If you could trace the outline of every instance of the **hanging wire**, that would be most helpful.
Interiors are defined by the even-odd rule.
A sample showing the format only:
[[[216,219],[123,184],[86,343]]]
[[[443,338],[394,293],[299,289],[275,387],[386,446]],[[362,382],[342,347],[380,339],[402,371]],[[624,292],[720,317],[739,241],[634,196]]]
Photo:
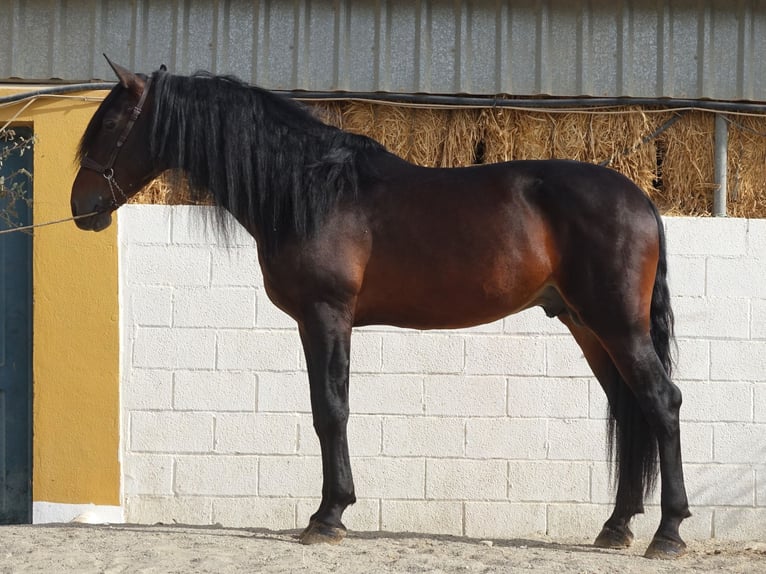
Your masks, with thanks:
[[[36,228],[48,226],[89,217],[99,214],[99,211],[95,211],[70,217],[40,223],[17,227],[9,228],[11,229],[0,230],[0,235],[16,232],[24,232],[28,233]]]

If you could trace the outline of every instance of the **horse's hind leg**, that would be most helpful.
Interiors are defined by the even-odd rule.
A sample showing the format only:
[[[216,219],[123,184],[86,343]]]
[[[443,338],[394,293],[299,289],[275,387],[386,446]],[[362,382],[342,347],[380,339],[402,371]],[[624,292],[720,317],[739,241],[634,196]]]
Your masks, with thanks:
[[[625,407],[625,393],[629,392],[611,358],[595,335],[586,326],[576,324],[567,312],[558,317],[569,329],[582,350],[587,361],[605,393],[609,404],[609,444],[612,457],[617,452],[621,453],[617,462],[618,466],[616,473],[617,490],[614,510],[595,540],[594,545],[603,548],[628,548],[633,540],[633,534],[629,526],[632,517],[643,512],[643,476],[632,467],[631,463],[638,455],[634,453],[628,454],[629,450],[646,449],[645,440],[654,440],[650,433],[643,441],[638,437],[640,422],[636,422]],[[635,440],[640,440],[633,449],[630,439]]]
[[[314,427],[320,441],[323,476],[322,499],[319,508],[300,537],[300,541],[305,544],[326,543],[337,544],[345,537],[346,529],[341,520],[345,508],[356,501],[351,470],[346,431],[349,414],[348,389],[351,327],[348,323],[348,314],[324,304],[316,304],[300,323],[300,333],[307,362]]]
[[[681,455],[679,413],[682,399],[680,389],[670,381],[671,365],[670,355],[673,330],[673,318],[667,281],[667,269],[663,224],[655,209],[648,209],[645,198],[629,209],[627,201],[598,233],[569,236],[566,243],[570,250],[557,275],[557,289],[577,324],[586,326],[608,354],[624,383],[611,387],[623,392],[607,391],[617,425],[617,438],[614,443],[619,472],[617,505],[613,517],[605,526],[608,531],[641,506],[629,504],[640,499],[652,488],[657,472],[658,457],[661,483],[661,522],[645,555],[654,558],[675,558],[685,553],[685,544],[678,533],[681,522],[690,515],[684,483]],[[609,540],[609,532],[599,536],[600,541]],[[623,482],[625,474],[630,480]]]
[[[652,433],[656,438],[659,454],[661,486],[661,523],[646,553],[647,558],[674,558],[684,554],[686,546],[679,534],[679,527],[682,520],[690,516],[684,482],[682,467],[679,422],[679,412],[682,400],[680,389],[671,382],[655,350],[649,333],[631,334],[610,337],[602,341],[637,401]],[[650,480],[652,473],[651,461],[645,460],[645,477]]]

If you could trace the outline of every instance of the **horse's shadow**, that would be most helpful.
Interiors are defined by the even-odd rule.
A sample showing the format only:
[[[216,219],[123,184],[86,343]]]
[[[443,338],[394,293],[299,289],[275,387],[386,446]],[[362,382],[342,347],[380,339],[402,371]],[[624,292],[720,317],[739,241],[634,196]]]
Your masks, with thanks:
[[[573,552],[604,553],[610,551],[594,546],[587,542],[558,542],[553,540],[518,538],[503,539],[493,538],[474,538],[454,535],[434,534],[407,532],[365,531],[361,532],[349,532],[347,538],[351,540],[357,539],[366,540],[386,539],[391,540],[429,540],[437,542],[453,543],[500,548],[537,549],[559,550]]]
[[[496,538],[474,538],[452,535],[408,532],[370,531],[348,531],[346,543],[351,543],[355,540],[373,541],[382,540],[405,542],[409,540],[416,541],[432,541],[436,543],[452,543],[509,549],[535,549],[596,554],[614,554],[616,551],[597,547],[587,542],[561,542],[545,539],[521,538],[500,539]],[[290,544],[299,544],[300,529],[275,530],[263,528],[246,528],[226,527],[219,525],[199,525],[176,523],[156,523],[151,525],[137,524],[116,524],[102,525],[68,523],[39,525],[35,527],[52,528],[66,527],[88,529],[108,529],[116,532],[149,533],[153,534],[172,533],[182,530],[189,531],[197,531],[208,536],[216,536],[247,539],[257,539]]]

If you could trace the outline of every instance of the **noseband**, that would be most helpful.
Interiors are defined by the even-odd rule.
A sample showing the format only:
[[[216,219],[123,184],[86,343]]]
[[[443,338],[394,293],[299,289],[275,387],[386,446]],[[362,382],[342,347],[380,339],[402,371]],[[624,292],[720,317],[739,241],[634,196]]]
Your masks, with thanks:
[[[128,197],[122,188],[115,179],[114,174],[113,166],[124,144],[128,138],[131,131],[139,117],[149,92],[152,80],[151,76],[147,79],[142,93],[137,104],[133,109],[129,121],[125,126],[106,164],[101,164],[92,159],[86,154],[81,163],[81,168],[93,170],[102,175],[106,180],[109,186],[112,196],[112,201],[111,208],[116,209],[127,201]]]

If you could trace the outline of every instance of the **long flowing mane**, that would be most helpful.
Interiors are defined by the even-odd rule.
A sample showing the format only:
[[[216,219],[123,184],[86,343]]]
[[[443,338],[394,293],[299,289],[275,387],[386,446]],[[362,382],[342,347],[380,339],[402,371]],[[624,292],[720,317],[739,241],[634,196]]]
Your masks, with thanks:
[[[151,155],[164,166],[171,166],[186,175],[194,199],[212,196],[215,204],[230,212],[242,223],[258,229],[265,253],[272,252],[283,241],[291,236],[306,237],[320,226],[325,215],[342,199],[356,196],[362,179],[370,175],[369,157],[384,148],[373,140],[326,125],[295,101],[244,83],[236,78],[198,73],[192,76],[178,76],[159,71],[154,73],[152,87],[155,105],[151,135]]]
[[[265,251],[270,253],[285,239],[291,236],[305,237],[315,231],[331,208],[340,200],[356,194],[367,167],[370,152],[384,149],[377,142],[324,124],[295,101],[246,84],[235,78],[198,73],[192,76],[176,76],[160,71],[154,74],[153,84],[155,108],[151,139],[152,157],[185,173],[193,196],[202,197],[212,194],[216,204],[230,212],[240,221],[259,230]]]

